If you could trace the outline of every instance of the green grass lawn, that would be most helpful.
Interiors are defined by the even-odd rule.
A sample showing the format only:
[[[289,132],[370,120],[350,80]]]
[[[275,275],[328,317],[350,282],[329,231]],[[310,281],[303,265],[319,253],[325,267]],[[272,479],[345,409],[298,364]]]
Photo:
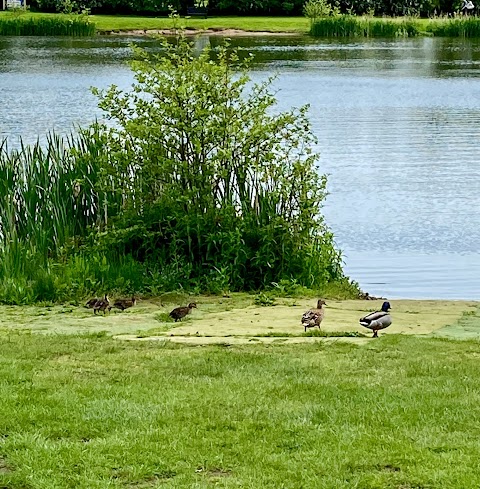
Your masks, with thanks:
[[[309,26],[309,21],[304,17],[225,17],[210,17],[206,19],[198,18],[183,18],[179,19],[179,26],[183,27],[199,29],[236,29],[248,31],[291,32],[307,33]],[[160,18],[131,17],[111,16],[100,16],[94,15],[90,17],[95,23],[99,31],[149,29],[168,29],[172,27],[172,20],[166,17]]]
[[[0,487],[10,488],[139,488],[162,487],[189,488],[231,487],[258,488],[341,488],[348,487],[385,489],[428,488],[479,488],[480,385],[479,342],[385,336],[362,347],[347,343],[281,346],[249,345],[226,348],[219,346],[189,347],[157,342],[120,342],[104,336],[56,336],[3,333],[0,348]]]
[[[206,19],[198,18],[186,18],[182,17],[178,22],[179,26],[195,29],[235,29],[251,31],[290,32],[306,33],[309,28],[309,21],[304,17],[225,17],[210,17]],[[112,31],[145,30],[168,29],[172,28],[172,20],[167,17],[157,17],[117,16],[95,15],[90,15],[90,20],[94,22],[99,32]],[[59,14],[54,14],[32,13],[28,12],[21,15],[24,17],[32,16],[36,17],[61,15]],[[0,20],[2,17],[13,16],[10,12],[0,12]]]
[[[453,340],[382,332],[381,338],[355,343],[318,341],[306,344],[267,344],[186,346],[169,342],[167,337],[158,341],[120,341],[99,330],[120,331],[120,321],[136,330],[150,330],[154,311],[159,322],[172,305],[163,299],[153,302],[142,301],[135,309],[95,318],[92,311],[72,306],[0,308],[0,487],[9,489],[84,488],[289,488],[436,489],[479,488],[480,426],[480,343],[476,340]],[[420,323],[443,329],[464,327],[479,334],[480,326],[478,303],[392,301],[394,320],[403,317],[406,325]],[[196,327],[213,315],[222,329],[221,314],[246,315],[245,324],[259,316],[268,318],[279,307],[278,318],[269,325],[281,331],[281,321],[289,322],[285,307],[293,309],[296,329],[298,316],[312,299],[288,303],[286,298],[274,307],[254,307],[246,295],[233,298],[233,304],[222,298],[197,298],[199,307],[187,320],[171,327]],[[327,313],[339,329],[346,329],[360,311],[377,305],[365,301],[329,302]],[[87,330],[93,332],[81,335],[75,332]]]

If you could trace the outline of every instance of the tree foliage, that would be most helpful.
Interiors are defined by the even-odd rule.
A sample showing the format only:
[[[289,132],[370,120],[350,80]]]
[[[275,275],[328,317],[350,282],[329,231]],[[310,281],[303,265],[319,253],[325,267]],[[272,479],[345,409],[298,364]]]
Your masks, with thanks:
[[[283,279],[296,278],[301,284],[315,287],[343,277],[340,256],[320,212],[326,193],[326,177],[319,174],[318,155],[312,149],[315,143],[305,107],[280,113],[275,110],[276,100],[271,87],[272,79],[252,85],[246,70],[247,62],[240,62],[236,52],[225,46],[219,48],[213,60],[207,50],[198,55],[189,42],[181,37],[176,44],[165,44],[161,55],[150,55],[136,47],[137,60],[132,65],[136,80],[131,91],[124,92],[113,86],[103,92],[96,91],[100,106],[114,123],[100,127],[100,135],[109,156],[103,163],[100,191],[115,192],[119,197],[105,209],[106,229],[96,245],[123,254],[131,254],[136,260],[155,263],[166,273],[177,273],[181,284],[193,281],[205,289],[255,289]]]
[[[327,0],[307,0],[304,5],[303,10],[305,16],[310,19],[311,25],[313,25],[318,18],[333,16],[338,15],[339,11],[337,6],[333,7]]]
[[[425,17],[443,14],[450,14],[459,10],[461,4],[460,0],[409,0],[405,1],[395,0],[336,0],[329,3],[325,0],[208,0],[208,8],[211,13],[222,15],[301,15],[307,9],[330,5],[334,9],[338,9],[339,13],[358,15],[370,14],[378,16],[421,16]],[[196,4],[195,0],[178,0],[174,2],[164,0],[31,0],[30,4],[33,9],[51,12],[64,12],[71,9],[75,12],[89,11],[96,14],[130,14],[153,15],[166,15],[172,7],[183,15],[187,13],[187,7]],[[318,15],[314,14],[315,18],[321,17],[325,14]]]

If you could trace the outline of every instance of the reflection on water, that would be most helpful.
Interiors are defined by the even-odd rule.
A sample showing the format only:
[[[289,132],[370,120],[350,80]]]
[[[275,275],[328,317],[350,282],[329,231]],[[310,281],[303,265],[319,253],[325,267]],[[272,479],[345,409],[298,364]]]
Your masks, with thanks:
[[[479,127],[480,109],[480,42],[440,39],[336,41],[286,37],[246,38],[233,39],[243,54],[255,53],[253,80],[261,80],[270,74],[277,73],[275,85],[281,110],[310,103],[313,128],[318,137],[323,170],[329,174],[329,195],[324,211],[345,256],[347,273],[371,293],[390,297],[479,299],[480,255],[477,244],[480,240],[480,167]],[[129,44],[132,38],[106,37],[93,39],[25,38],[0,38],[0,136],[7,136],[12,146],[22,135],[28,142],[43,136],[48,129],[69,133],[75,124],[84,125],[101,116],[89,86],[106,87],[112,83],[126,89],[133,79],[126,62],[130,57]],[[197,39],[198,50],[207,45],[215,47],[223,40],[213,36]],[[149,49],[159,49],[158,40],[134,39]]]

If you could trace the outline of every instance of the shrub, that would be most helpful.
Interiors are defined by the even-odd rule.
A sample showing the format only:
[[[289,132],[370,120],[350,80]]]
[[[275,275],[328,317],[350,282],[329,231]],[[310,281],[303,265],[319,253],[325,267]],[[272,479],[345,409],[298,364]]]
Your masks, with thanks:
[[[294,276],[302,286],[317,287],[343,277],[340,254],[334,247],[333,237],[325,225],[320,209],[326,194],[326,177],[319,174],[318,157],[311,149],[315,141],[307,116],[307,107],[275,114],[276,100],[270,89],[271,79],[246,89],[250,82],[245,65],[239,62],[236,52],[220,46],[214,61],[206,51],[196,58],[190,43],[181,37],[176,44],[164,44],[165,53],[151,56],[136,48],[137,61],[132,64],[136,82],[131,92],[123,92],[114,86],[105,92],[95,91],[100,100],[100,106],[114,122],[113,127],[100,127],[100,138],[106,142],[108,157],[102,169],[101,190],[117,193],[116,203],[109,204],[105,233],[97,236],[96,249],[131,255],[138,261],[152,261],[166,268],[179,270],[184,286],[195,285],[207,291],[210,283],[223,290],[254,290]]]
[[[310,19],[311,27],[318,18],[327,17],[334,15],[338,15],[338,8],[331,6],[327,0],[307,0],[304,6],[303,11],[305,16]]]

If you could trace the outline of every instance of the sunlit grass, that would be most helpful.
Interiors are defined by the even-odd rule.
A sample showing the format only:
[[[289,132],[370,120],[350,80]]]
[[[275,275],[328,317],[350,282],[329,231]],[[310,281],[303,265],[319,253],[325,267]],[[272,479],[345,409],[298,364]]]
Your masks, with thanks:
[[[475,380],[480,374],[479,343],[398,337],[385,337],[361,347],[350,344],[281,345],[277,346],[252,345],[227,348],[215,346],[196,348],[175,346],[165,342],[119,342],[102,335],[76,336],[0,334],[0,406],[3,414],[0,420],[0,485],[10,488],[34,487],[117,488],[179,487],[338,488],[349,486],[368,489],[385,488],[474,489],[480,485],[479,461],[480,388]]]
[[[178,26],[183,27],[199,29],[237,29],[249,31],[290,32],[306,33],[308,31],[309,21],[304,17],[245,17],[223,16],[213,16],[206,19],[196,18],[187,18],[183,17],[178,20]],[[168,29],[172,28],[172,20],[167,17],[160,18],[108,16],[101,15],[94,15],[90,17],[95,23],[99,31],[123,30]]]
[[[184,27],[198,29],[237,29],[251,31],[290,32],[307,33],[309,26],[309,21],[304,17],[246,17],[224,16],[211,16],[207,19],[199,18],[189,18],[181,17],[178,21],[178,27]],[[173,25],[171,19],[166,16],[159,17],[90,15],[89,20],[94,22],[98,32],[113,31],[144,30],[171,29]],[[22,18],[55,18],[62,17],[62,14],[28,13],[22,14]],[[0,12],[0,19],[12,16],[7,12]]]

